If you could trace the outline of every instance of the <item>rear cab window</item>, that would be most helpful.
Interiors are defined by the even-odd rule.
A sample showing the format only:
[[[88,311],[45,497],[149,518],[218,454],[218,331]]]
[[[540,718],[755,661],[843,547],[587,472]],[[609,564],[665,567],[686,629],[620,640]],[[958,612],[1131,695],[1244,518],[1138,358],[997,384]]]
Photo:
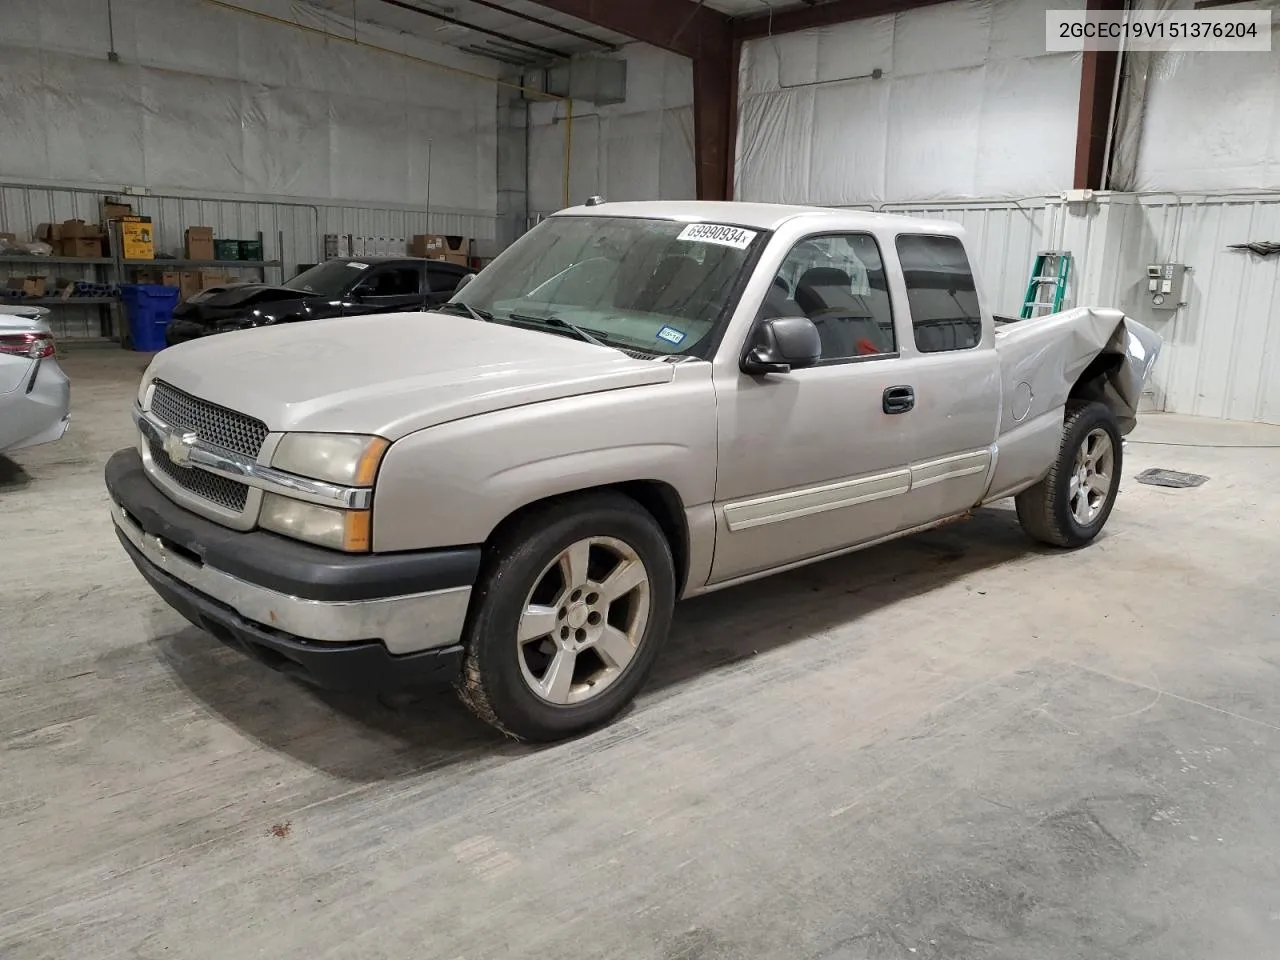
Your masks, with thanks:
[[[970,349],[978,346],[982,335],[982,323],[974,276],[962,243],[958,237],[915,234],[900,234],[896,239],[896,246],[903,273],[916,348],[923,353],[928,353]]]

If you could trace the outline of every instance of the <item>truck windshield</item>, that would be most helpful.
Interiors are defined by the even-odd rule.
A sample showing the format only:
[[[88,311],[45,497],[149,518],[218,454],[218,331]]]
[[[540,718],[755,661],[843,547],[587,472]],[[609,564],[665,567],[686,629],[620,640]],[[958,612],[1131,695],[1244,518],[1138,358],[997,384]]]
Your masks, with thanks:
[[[282,285],[288,288],[297,290],[301,293],[325,297],[337,297],[348,291],[356,279],[368,268],[369,264],[354,260],[337,259],[327,261],[312,267],[298,274]]]
[[[452,299],[496,320],[535,324],[544,320],[546,331],[560,333],[568,323],[612,346],[652,354],[697,353],[699,345],[706,344],[735,297],[746,265],[763,233],[734,226],[638,218],[634,217],[551,217],[530,230]]]

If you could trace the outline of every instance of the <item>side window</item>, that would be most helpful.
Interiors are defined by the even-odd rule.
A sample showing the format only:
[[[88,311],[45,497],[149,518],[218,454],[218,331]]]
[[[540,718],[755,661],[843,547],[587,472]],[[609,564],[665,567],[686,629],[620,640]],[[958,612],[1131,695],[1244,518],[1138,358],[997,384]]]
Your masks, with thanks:
[[[440,293],[449,293],[455,290],[463,275],[463,271],[429,262],[426,267],[428,284],[431,292]]]
[[[897,238],[896,245],[904,276],[916,345],[921,352],[939,352],[972,348],[978,345],[983,330],[973,274],[961,241],[954,237],[903,234]]]
[[[795,245],[783,263],[762,308],[763,317],[807,316],[816,325],[822,344],[822,362],[897,355],[897,345],[885,273],[876,239],[867,234],[835,234],[808,238]]]
[[[362,282],[360,286],[369,288],[369,295],[377,297],[404,296],[417,295],[420,291],[420,270],[416,265],[379,267],[370,272]]]

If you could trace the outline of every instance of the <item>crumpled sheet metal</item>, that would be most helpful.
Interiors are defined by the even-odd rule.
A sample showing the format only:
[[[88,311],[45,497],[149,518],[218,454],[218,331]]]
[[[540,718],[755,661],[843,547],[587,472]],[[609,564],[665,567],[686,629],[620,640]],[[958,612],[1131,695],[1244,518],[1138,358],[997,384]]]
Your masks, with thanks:
[[[1077,379],[1100,354],[1118,355],[1122,360],[1119,366],[1108,374],[1105,391],[1125,434],[1133,428],[1142,392],[1158,357],[1163,341],[1154,331],[1116,309],[1082,307],[1038,318],[1017,321],[998,328],[995,342],[1007,397],[1020,382],[1030,384],[1033,398],[1031,417],[1063,405]]]

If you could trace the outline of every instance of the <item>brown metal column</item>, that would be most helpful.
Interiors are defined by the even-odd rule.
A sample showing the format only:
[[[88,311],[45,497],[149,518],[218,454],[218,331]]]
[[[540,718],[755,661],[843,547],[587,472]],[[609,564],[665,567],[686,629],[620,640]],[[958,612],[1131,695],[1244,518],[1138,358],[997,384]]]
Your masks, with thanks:
[[[733,60],[735,46],[727,31],[715,39],[705,37],[701,52],[693,60],[694,106],[694,134],[697,200],[726,200],[730,198],[733,160],[732,132],[736,126],[735,119],[737,85]]]
[[[1102,173],[1109,131],[1112,94],[1120,59],[1117,51],[1086,50],[1083,54],[1073,186],[1077,189],[1103,189]],[[1118,11],[1124,8],[1121,0],[1088,0],[1087,11]]]

